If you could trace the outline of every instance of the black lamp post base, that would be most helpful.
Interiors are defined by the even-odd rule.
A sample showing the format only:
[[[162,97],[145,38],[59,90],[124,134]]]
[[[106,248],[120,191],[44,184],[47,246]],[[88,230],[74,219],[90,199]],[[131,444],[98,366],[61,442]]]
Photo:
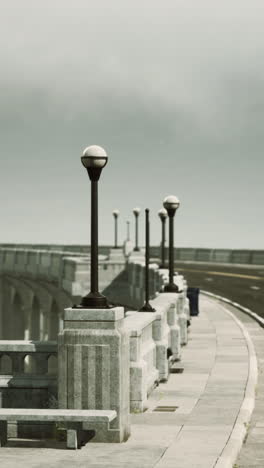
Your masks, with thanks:
[[[153,312],[157,311],[148,303],[145,303],[141,309],[139,309],[139,312]]]
[[[136,251],[140,251],[140,248],[138,247],[134,247],[134,249],[132,250]]]
[[[96,309],[107,309],[112,307],[109,305],[106,297],[99,293],[91,293],[90,291],[90,293],[82,298],[80,306],[78,306],[79,308]]]
[[[164,291],[162,292],[176,293],[180,292],[178,286],[176,284],[172,283],[169,283],[164,286]]]

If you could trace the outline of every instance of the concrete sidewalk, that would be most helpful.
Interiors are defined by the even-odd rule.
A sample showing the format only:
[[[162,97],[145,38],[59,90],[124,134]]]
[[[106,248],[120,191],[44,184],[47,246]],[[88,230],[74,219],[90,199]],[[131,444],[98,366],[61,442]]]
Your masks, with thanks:
[[[162,384],[154,391],[149,400],[149,408],[145,413],[132,415],[132,435],[125,444],[101,444],[89,443],[79,451],[70,451],[54,446],[49,442],[36,442],[24,442],[10,441],[6,447],[0,449],[1,468],[12,468],[18,464],[22,467],[84,467],[95,468],[99,467],[116,468],[210,468],[215,467],[228,468],[232,466],[234,455],[243,438],[243,431],[238,431],[237,417],[240,422],[249,417],[250,410],[241,416],[241,406],[245,407],[245,393],[255,377],[249,370],[249,363],[254,357],[250,340],[243,327],[223,306],[212,299],[202,296],[200,306],[201,312],[199,316],[192,319],[188,346],[183,349],[182,361],[178,364],[179,368],[184,367],[184,373],[172,373],[167,383]]]
[[[255,406],[249,426],[247,429],[247,436],[235,465],[236,468],[264,468],[264,446],[263,442],[264,438],[264,345],[264,329],[254,320],[248,315],[239,310],[238,309],[227,304],[226,307],[232,311],[239,320],[241,320],[249,333],[253,343],[257,357],[259,374],[258,377],[258,382],[256,390]]]

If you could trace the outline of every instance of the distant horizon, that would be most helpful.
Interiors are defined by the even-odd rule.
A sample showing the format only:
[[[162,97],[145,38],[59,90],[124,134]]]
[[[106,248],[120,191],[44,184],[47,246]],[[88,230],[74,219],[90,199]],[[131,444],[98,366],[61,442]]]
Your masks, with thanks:
[[[36,242],[38,243],[30,242],[7,242],[1,241],[0,246],[3,245],[34,245],[39,246],[37,245],[58,246],[71,246],[78,247],[76,246],[85,247],[90,247],[91,244],[79,243],[61,243],[57,242],[53,243],[45,242]],[[264,248],[262,249],[243,247],[210,247],[192,246],[174,245],[174,249],[192,249],[199,250],[197,249],[222,250],[237,250],[260,251],[264,251]],[[99,250],[101,246],[102,247],[107,247],[114,248],[113,244],[103,243],[105,244],[99,244]],[[160,244],[150,244],[150,247],[156,247],[156,248],[160,247]],[[118,248],[122,248],[124,244],[118,246]],[[139,247],[144,249],[144,244]],[[168,245],[165,246],[168,248]]]

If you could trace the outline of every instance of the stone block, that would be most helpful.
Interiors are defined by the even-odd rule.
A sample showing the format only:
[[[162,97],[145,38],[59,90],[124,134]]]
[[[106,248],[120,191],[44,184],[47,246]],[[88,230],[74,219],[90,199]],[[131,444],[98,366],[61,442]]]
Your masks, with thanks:
[[[68,429],[67,432],[67,448],[72,449],[77,449],[78,445],[77,436],[77,430],[75,429]]]
[[[58,384],[59,396],[59,408],[116,410],[117,416],[111,424],[108,432],[101,431],[101,438],[98,433],[95,440],[121,442],[127,439],[130,433],[129,406],[129,335],[124,326],[124,309],[120,307],[108,309],[66,309],[64,317],[64,328],[58,338],[58,352],[59,374]]]

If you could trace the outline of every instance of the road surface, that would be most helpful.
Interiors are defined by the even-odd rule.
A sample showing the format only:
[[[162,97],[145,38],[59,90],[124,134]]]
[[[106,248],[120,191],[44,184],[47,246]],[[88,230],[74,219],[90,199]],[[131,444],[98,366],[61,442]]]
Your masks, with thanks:
[[[184,275],[187,280],[188,286],[197,287],[210,292],[216,294],[226,297],[233,301],[238,303],[245,307],[247,307],[264,318],[264,265],[255,266],[249,265],[235,265],[195,262],[197,263],[185,262],[175,262],[175,270]]]

